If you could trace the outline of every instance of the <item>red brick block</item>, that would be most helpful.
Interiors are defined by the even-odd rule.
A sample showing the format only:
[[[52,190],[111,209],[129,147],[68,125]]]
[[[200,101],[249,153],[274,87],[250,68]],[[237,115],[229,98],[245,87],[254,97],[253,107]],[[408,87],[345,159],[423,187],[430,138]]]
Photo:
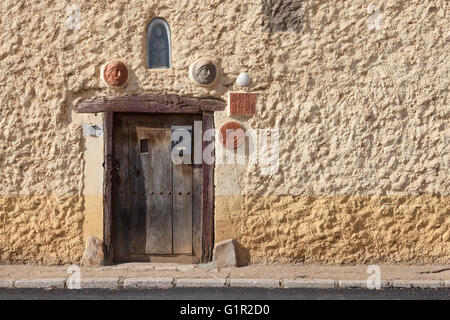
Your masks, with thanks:
[[[230,93],[230,97],[229,116],[252,116],[255,114],[256,106],[256,93]]]

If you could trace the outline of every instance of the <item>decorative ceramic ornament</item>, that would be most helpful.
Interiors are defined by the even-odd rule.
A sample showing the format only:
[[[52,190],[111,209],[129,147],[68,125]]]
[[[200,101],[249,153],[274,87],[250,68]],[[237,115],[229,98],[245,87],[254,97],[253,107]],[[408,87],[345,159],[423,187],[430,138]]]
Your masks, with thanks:
[[[242,87],[246,87],[250,85],[251,83],[251,79],[249,75],[247,73],[243,72],[237,77],[236,82],[238,86]]]
[[[102,73],[103,80],[110,86],[121,87],[125,85],[128,79],[128,71],[127,67],[123,62],[116,60],[109,62],[104,66]]]
[[[219,129],[220,135],[220,140],[223,146],[228,149],[236,149],[240,147],[244,143],[245,139],[245,131],[244,127],[240,124],[236,122],[227,122],[221,126],[220,131]]]
[[[213,60],[206,58],[202,58],[193,63],[190,68],[190,78],[199,84],[206,86],[214,84],[217,79],[218,74],[218,70],[217,66]]]

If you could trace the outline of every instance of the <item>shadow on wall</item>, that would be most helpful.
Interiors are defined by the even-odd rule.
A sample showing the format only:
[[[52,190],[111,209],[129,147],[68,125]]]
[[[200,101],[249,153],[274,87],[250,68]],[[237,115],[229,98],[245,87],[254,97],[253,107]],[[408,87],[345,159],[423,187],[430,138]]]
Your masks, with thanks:
[[[240,242],[236,241],[235,240],[236,258],[236,262],[238,267],[242,267],[246,266],[250,264],[250,251],[241,244]]]
[[[270,32],[301,32],[302,28],[302,5],[301,0],[262,0],[262,10],[263,16],[262,27]]]

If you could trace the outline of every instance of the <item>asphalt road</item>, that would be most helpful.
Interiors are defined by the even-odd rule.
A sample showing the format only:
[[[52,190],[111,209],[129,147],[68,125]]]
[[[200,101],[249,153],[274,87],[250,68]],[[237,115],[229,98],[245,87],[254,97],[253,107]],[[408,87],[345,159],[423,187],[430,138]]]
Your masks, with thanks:
[[[438,289],[440,290],[428,289],[424,290],[418,289],[394,289],[374,290],[352,289],[331,289],[327,290],[311,289],[278,289],[274,290],[251,288],[252,289],[230,288],[223,288],[219,289],[211,288],[177,288],[165,290],[99,290],[95,289],[85,290],[51,290],[29,289],[0,289],[0,300],[166,300],[185,300],[189,301],[210,300],[450,300],[450,289]]]

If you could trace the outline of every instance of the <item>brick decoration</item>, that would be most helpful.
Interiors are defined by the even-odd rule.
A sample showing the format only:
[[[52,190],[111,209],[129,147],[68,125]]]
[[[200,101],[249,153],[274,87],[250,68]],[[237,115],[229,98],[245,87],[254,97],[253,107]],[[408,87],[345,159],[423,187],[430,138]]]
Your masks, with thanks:
[[[230,97],[229,116],[252,116],[255,114],[256,106],[256,93],[230,93]]]

